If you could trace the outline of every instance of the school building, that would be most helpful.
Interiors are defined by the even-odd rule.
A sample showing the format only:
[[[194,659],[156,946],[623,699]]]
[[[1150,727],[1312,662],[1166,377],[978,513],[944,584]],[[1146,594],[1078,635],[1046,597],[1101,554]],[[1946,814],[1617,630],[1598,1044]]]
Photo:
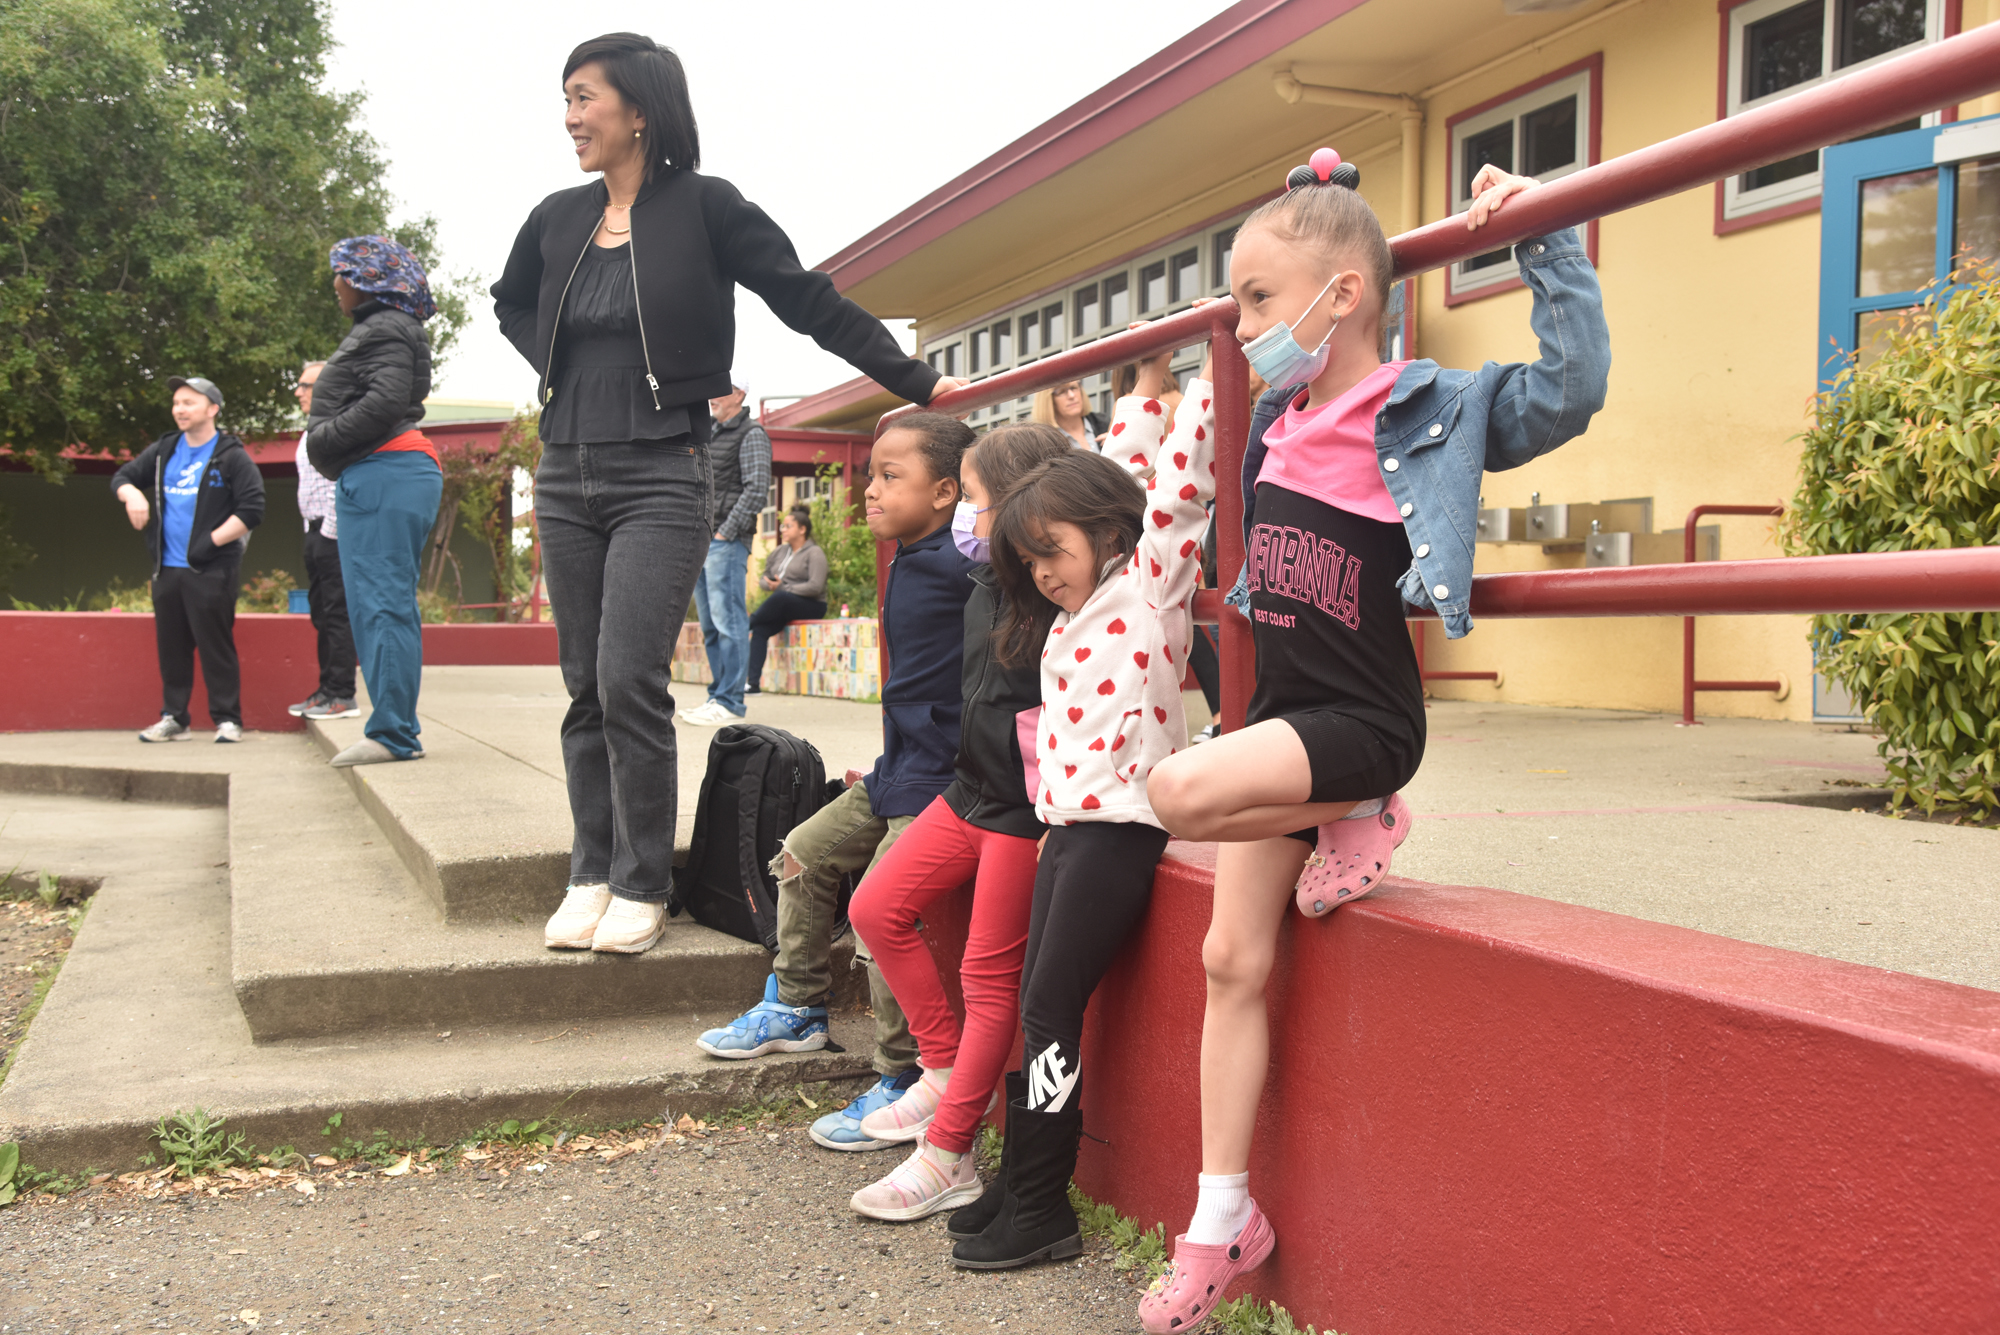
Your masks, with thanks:
[[[881,317],[913,320],[920,354],[943,373],[981,378],[1225,292],[1234,230],[1316,146],[1331,145],[1362,171],[1362,189],[1391,235],[1463,210],[1469,181],[1483,162],[1551,180],[2000,18],[1997,0],[1378,0],[1243,0],[894,216],[822,263],[842,290]],[[1486,479],[1479,573],[1682,560],[1682,520],[1697,504],[1780,505],[1797,489],[1801,432],[1828,366],[1868,344],[1963,252],[2000,255],[2000,118],[1992,95],[1853,144],[1788,160],[1591,223],[1586,239],[1603,287],[1614,352],[1609,402],[1585,437],[1528,466]],[[1500,681],[1435,681],[1439,697],[1664,711],[1680,704],[1681,624],[1659,619],[1483,622],[1472,636],[1449,644],[1435,624],[1424,631],[1427,668],[1498,672]],[[1535,358],[1527,294],[1504,250],[1408,282],[1395,351],[1456,367]],[[1846,717],[1851,707],[1814,678],[1805,617],[1702,618],[1697,631],[1700,678],[1781,681],[1786,690],[1702,695],[1700,713],[1808,720]],[[862,378],[773,412],[771,425],[865,431],[898,400]],[[1772,518],[1706,518],[1699,559],[1779,556]],[[975,428],[1027,416],[1026,400],[975,414]],[[1106,408],[1110,387],[1100,375],[1085,387]],[[1191,373],[1200,350],[1185,349],[1175,367]]]

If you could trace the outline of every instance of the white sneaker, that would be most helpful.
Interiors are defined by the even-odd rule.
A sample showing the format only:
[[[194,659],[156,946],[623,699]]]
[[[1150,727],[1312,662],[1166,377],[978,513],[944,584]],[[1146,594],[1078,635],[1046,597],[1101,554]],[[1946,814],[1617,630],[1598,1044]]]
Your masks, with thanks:
[[[594,951],[609,953],[643,953],[658,941],[663,933],[666,917],[665,904],[614,898],[598,923],[591,946]]]
[[[591,949],[596,928],[613,899],[608,884],[571,884],[557,913],[549,919],[545,929],[545,944],[548,948]]]
[[[160,720],[137,734],[140,741],[149,743],[174,741],[186,739],[191,735],[190,729],[185,725],[179,723],[171,715],[163,715]]]
[[[686,721],[693,725],[706,727],[723,725],[742,721],[747,716],[733,713],[717,702],[709,701],[699,712],[686,716]]]
[[[700,702],[678,711],[678,715],[681,719],[694,723],[699,723],[703,717],[717,709],[715,702],[711,699],[705,699]]]
[[[214,740],[218,743],[238,743],[242,741],[244,733],[242,726],[238,723],[225,721],[217,725]]]

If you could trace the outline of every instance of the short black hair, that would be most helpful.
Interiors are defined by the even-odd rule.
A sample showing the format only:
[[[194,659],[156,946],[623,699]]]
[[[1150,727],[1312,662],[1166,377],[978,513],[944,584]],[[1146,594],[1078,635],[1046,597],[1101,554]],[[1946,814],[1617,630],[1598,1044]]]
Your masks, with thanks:
[[[649,181],[656,166],[663,164],[686,170],[698,170],[700,163],[699,135],[684,69],[675,52],[638,33],[621,32],[607,34],[580,44],[570,53],[562,72],[563,84],[583,65],[597,62],[611,86],[645,118],[642,143]]]
[[[975,443],[979,437],[965,423],[943,413],[919,412],[889,420],[883,427],[881,435],[892,429],[916,434],[920,441],[919,451],[933,479],[960,482],[960,464],[966,449]]]
[[[803,504],[792,506],[787,515],[801,527],[805,536],[809,538],[812,532],[812,521],[809,507]]]

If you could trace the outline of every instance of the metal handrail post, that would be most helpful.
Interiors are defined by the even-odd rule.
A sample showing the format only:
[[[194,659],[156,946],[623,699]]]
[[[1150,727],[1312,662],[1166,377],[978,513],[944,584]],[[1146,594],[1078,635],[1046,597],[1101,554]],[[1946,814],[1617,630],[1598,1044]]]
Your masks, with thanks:
[[[1249,366],[1234,332],[1238,310],[1231,301],[1200,308],[1212,312],[1209,340],[1215,398],[1216,438],[1215,446],[1217,578],[1223,592],[1233,586],[1245,559],[1243,521],[1247,499],[1235,482],[1241,475],[1252,409],[1249,394]],[[1223,731],[1244,728],[1254,677],[1254,652],[1248,620],[1226,604],[1220,613],[1220,666]]]
[[[1700,726],[1694,711],[1696,690],[1778,690],[1779,682],[1723,682],[1697,683],[1695,668],[1695,617],[1691,615],[1683,618],[1683,709],[1682,726]],[[1783,506],[1727,505],[1696,505],[1689,513],[1684,524],[1684,564],[1696,565],[1698,540],[1698,520],[1705,515],[1783,516]]]

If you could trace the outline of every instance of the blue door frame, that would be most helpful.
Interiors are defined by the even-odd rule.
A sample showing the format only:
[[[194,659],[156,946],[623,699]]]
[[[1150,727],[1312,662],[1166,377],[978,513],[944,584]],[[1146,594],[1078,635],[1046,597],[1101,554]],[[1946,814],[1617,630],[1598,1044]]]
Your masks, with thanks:
[[[1924,299],[1920,289],[1867,297],[1857,297],[1861,234],[1861,190],[1866,181],[1936,168],[1938,176],[1938,212],[1932,281],[1941,280],[1952,271],[1957,199],[1957,163],[2000,152],[2000,115],[1897,133],[1830,147],[1824,151],[1821,209],[1820,378],[1822,388],[1829,387],[1856,350],[1858,317],[1868,312],[1910,308]]]

